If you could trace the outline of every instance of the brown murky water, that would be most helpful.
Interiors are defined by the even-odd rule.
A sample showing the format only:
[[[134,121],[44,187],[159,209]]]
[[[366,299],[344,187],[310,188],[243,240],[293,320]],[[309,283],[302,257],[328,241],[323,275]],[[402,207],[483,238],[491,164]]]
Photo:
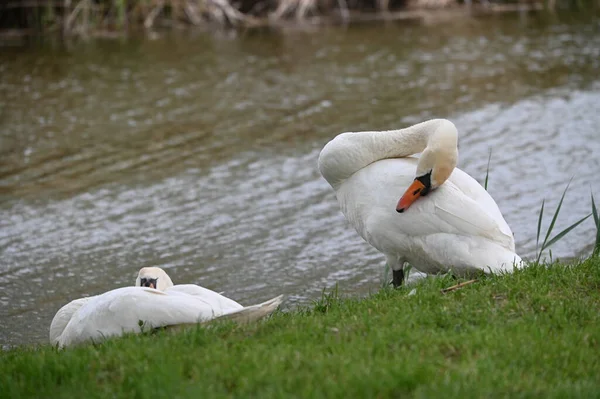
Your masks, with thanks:
[[[450,117],[461,131],[459,166],[483,182],[489,150],[493,149],[489,188],[514,232],[519,254],[530,258],[534,252],[538,208],[545,197],[549,211],[554,209],[567,182],[573,177],[558,224],[561,228],[590,212],[590,188],[600,195],[597,173],[600,163],[600,22],[594,19],[513,15],[421,25],[396,23],[323,28],[312,32],[258,32],[234,35],[197,34],[167,34],[155,40],[95,41],[64,47],[3,48],[0,58],[0,344],[46,342],[49,323],[56,310],[69,300],[133,283],[138,268],[155,264],[167,269],[174,281],[199,283],[247,304],[285,293],[289,307],[318,297],[322,289],[338,283],[343,293],[362,294],[378,288],[385,260],[350,228],[339,211],[333,192],[315,168],[319,150],[335,134],[350,130],[397,128],[433,117]],[[590,219],[552,248],[555,258],[589,254],[594,227]]]

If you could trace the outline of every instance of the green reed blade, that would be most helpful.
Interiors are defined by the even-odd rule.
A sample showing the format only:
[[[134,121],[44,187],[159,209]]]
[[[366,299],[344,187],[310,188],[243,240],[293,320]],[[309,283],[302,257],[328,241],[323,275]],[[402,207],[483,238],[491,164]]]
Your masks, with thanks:
[[[545,202],[545,198],[542,202],[542,204],[539,215],[537,230],[536,245],[536,252],[538,252],[539,244],[539,239],[541,231],[541,226],[543,215]],[[539,255],[538,257],[538,262],[539,260]]]
[[[596,227],[596,236],[594,248],[593,253],[593,255],[597,255],[600,254],[600,221],[595,203],[594,196],[593,198],[593,193],[591,193],[592,211],[593,216]]]
[[[567,185],[562,195],[556,210],[554,214],[547,232],[544,241],[542,245],[542,251],[546,244],[546,243],[553,229],[559,213],[565,196],[568,189],[570,185],[571,179]]]
[[[600,228],[600,221],[598,215],[597,209],[595,205],[595,201],[593,195],[593,193],[591,193],[592,211],[593,216],[595,224],[597,228]]]
[[[552,245],[559,240],[576,227],[592,215],[593,214],[588,214],[588,215],[584,217],[570,226],[565,229],[558,234],[542,246],[542,252],[545,248],[546,249]]]
[[[489,154],[487,166],[485,180],[484,184],[484,188],[487,192],[488,185],[488,182],[490,166],[491,159],[492,153],[492,149],[490,149]]]

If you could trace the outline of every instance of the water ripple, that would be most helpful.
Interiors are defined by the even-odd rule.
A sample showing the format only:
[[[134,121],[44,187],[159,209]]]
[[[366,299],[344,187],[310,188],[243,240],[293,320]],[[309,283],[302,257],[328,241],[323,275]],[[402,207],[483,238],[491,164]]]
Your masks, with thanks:
[[[317,33],[294,32],[284,35],[251,34],[234,39],[211,36],[120,43],[102,42],[84,51],[58,53],[34,51],[0,55],[0,282],[0,343],[44,342],[53,313],[68,300],[131,284],[139,267],[159,264],[171,273],[175,282],[199,283],[245,303],[256,302],[283,293],[288,295],[287,307],[306,303],[337,283],[343,293],[362,294],[378,289],[384,258],[360,239],[340,213],[333,192],[315,168],[319,149],[337,133],[353,130],[391,129],[431,117],[450,117],[460,129],[460,167],[483,182],[491,148],[490,190],[515,233],[518,251],[524,256],[533,255],[538,208],[545,197],[548,210],[555,207],[567,182],[573,178],[557,228],[563,227],[589,212],[589,190],[599,190],[594,173],[598,169],[600,85],[598,79],[600,39],[595,22],[551,22],[502,18],[420,26],[394,25],[327,28]],[[575,256],[588,250],[594,224],[589,220],[552,249],[555,256]]]

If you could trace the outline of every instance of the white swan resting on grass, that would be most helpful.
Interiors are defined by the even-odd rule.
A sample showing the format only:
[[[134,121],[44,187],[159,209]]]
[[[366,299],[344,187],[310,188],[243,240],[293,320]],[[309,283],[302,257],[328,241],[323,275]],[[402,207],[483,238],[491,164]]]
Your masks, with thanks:
[[[261,304],[245,307],[234,301],[208,289],[192,284],[174,285],[165,271],[157,267],[145,267],[139,271],[136,281],[136,286],[115,289],[99,295],[75,300],[62,307],[56,314],[51,323],[49,336],[51,344],[56,345],[60,348],[89,341],[98,342],[106,338],[160,327],[200,323],[218,318],[229,319],[239,323],[253,322],[270,314],[281,304],[284,296],[279,296]]]
[[[458,133],[454,123],[444,119],[433,119],[401,130],[354,132],[342,133],[325,145],[320,154],[318,164],[321,173],[334,189],[342,212],[362,238],[385,255],[394,275],[394,286],[402,284],[404,263],[408,262],[419,271],[431,274],[445,273],[451,270],[459,276],[466,276],[478,271],[490,272],[509,271],[522,266],[521,258],[516,254],[513,235],[494,200],[476,180],[456,167],[458,159]],[[419,158],[410,156],[422,152]]]

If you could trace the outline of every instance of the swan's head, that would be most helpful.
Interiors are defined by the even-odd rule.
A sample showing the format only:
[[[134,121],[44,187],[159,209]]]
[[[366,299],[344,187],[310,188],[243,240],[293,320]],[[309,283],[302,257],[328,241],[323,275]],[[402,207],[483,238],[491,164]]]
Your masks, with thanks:
[[[145,267],[140,269],[136,281],[135,286],[141,287],[145,287],[154,288],[164,292],[168,288],[173,286],[173,282],[164,270],[158,267]]]
[[[417,167],[416,176],[413,182],[405,192],[399,201],[396,208],[397,212],[402,213],[414,202],[421,197],[425,196],[432,190],[434,190],[444,183],[451,175],[458,162],[458,149],[457,147],[458,135],[455,125],[448,121],[443,121],[430,136],[428,143],[419,160]]]

